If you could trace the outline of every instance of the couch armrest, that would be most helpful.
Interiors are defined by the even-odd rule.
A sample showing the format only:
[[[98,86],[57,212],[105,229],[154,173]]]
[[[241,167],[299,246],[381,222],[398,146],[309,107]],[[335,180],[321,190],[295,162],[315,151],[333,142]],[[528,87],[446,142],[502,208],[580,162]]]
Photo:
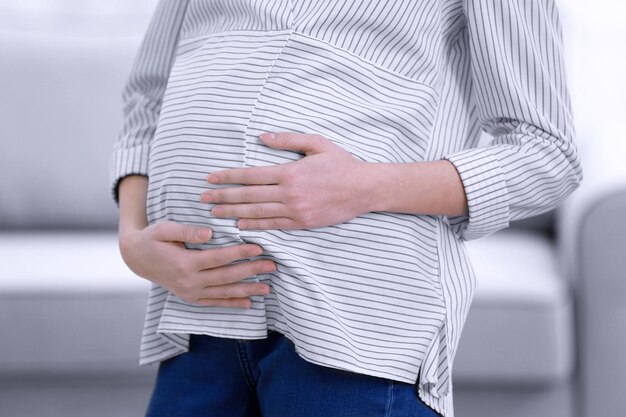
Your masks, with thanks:
[[[575,290],[578,324],[579,380],[583,403],[583,416],[621,416],[626,406],[626,397],[622,394],[626,381],[626,269],[626,166],[619,160],[622,153],[613,146],[604,148],[597,148],[587,154],[584,161],[585,177],[583,184],[559,212],[557,228],[558,243],[561,261],[567,277],[572,280]]]

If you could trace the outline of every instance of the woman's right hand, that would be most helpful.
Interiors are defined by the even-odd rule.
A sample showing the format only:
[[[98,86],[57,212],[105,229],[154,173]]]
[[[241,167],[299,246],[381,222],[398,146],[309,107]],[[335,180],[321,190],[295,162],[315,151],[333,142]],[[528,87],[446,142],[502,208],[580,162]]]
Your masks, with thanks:
[[[249,282],[243,283],[239,281],[254,275],[269,272],[275,270],[275,264],[269,260],[256,260],[231,264],[232,262],[259,256],[262,252],[262,248],[254,244],[245,244],[201,250],[191,250],[186,248],[183,242],[194,243],[203,243],[211,239],[211,229],[187,226],[171,221],[163,221],[146,227],[122,231],[119,236],[120,252],[125,262],[134,273],[167,289],[185,301],[197,305],[239,308],[250,308],[252,303],[248,297],[255,295],[265,295],[269,293],[269,286],[262,283]]]
[[[172,221],[164,221],[148,225],[146,214],[146,206],[148,183],[147,177],[140,175],[130,175],[121,179],[119,186],[119,245],[121,254],[128,267],[136,274],[165,288],[187,302],[198,305],[240,308],[250,308],[252,303],[248,297],[255,295],[265,295],[269,293],[269,285],[251,282],[241,283],[242,279],[258,274],[275,270],[275,264],[269,260],[257,260],[232,264],[231,263],[260,255],[262,251],[260,245],[246,244],[202,250],[191,250],[186,248],[183,242],[194,243],[203,243],[211,238],[211,229],[186,226]]]

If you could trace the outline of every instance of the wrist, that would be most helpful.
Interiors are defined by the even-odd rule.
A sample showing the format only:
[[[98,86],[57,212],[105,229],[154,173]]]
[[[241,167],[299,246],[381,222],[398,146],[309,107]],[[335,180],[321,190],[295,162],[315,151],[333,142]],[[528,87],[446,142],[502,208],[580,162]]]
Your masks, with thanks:
[[[125,236],[132,235],[137,232],[141,231],[147,227],[147,224],[141,223],[140,222],[124,221],[121,218],[118,227],[118,234],[121,238]]]
[[[393,192],[391,192],[390,187],[393,186],[393,167],[390,165],[398,165],[400,164],[380,163],[364,163],[360,184],[360,192],[363,197],[364,212],[372,212],[389,211],[389,207],[393,204],[389,201],[393,196]]]
[[[128,260],[132,258],[132,252],[133,248],[137,247],[137,234],[141,229],[127,228],[124,229],[120,228],[118,234],[118,242],[119,250],[125,262],[128,264]]]

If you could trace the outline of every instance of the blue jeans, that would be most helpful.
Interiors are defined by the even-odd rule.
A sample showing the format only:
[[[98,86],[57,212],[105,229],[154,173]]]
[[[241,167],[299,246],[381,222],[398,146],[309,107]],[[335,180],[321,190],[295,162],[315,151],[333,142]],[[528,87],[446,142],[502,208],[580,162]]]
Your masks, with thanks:
[[[335,369],[310,363],[297,354],[291,341],[278,332],[270,331],[267,340],[239,340],[196,335],[190,337],[190,351],[161,362],[152,396],[146,416],[153,417],[378,417],[438,417],[437,413],[425,405],[417,396],[414,385]]]

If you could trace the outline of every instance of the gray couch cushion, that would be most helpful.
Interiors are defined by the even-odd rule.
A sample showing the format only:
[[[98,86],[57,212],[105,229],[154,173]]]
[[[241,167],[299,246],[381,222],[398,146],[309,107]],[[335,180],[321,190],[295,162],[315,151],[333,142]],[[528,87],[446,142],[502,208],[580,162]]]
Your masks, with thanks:
[[[77,372],[122,373],[151,372],[146,369],[140,370],[138,364],[138,350],[147,298],[149,282],[134,275],[124,264],[117,247],[117,239],[114,233],[91,234],[67,233],[38,234],[34,233],[10,234],[0,234],[0,327],[2,331],[0,342],[0,374],[67,373]]]
[[[0,234],[0,326],[3,330],[3,338],[0,344],[0,372],[89,371],[138,371],[138,349],[149,283],[131,273],[124,264],[119,254],[115,234],[47,234],[26,233],[22,234]],[[455,382],[497,383],[502,382],[551,382],[564,379],[571,373],[573,350],[571,298],[567,287],[557,272],[551,243],[543,236],[527,232],[504,231],[478,241],[468,242],[468,248],[476,271],[479,284],[455,362]]]
[[[477,275],[478,287],[463,334],[454,366],[455,379],[457,383],[476,382],[489,384],[506,382],[517,383],[548,383],[565,380],[572,374],[574,350],[572,297],[566,281],[558,270],[553,245],[549,239],[542,234],[517,230],[505,230],[480,240],[468,242],[468,250]]]

